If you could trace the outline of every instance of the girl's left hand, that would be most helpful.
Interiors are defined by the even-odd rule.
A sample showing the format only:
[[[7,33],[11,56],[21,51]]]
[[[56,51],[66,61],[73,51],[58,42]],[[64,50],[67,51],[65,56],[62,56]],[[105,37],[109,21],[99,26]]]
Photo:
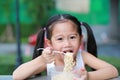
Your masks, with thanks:
[[[78,75],[78,78],[74,78],[74,80],[88,80],[88,73],[86,69],[84,68],[79,69],[81,70],[75,70],[75,72],[74,73]]]
[[[81,68],[80,71],[80,80],[88,80],[88,73],[86,69],[85,68]]]

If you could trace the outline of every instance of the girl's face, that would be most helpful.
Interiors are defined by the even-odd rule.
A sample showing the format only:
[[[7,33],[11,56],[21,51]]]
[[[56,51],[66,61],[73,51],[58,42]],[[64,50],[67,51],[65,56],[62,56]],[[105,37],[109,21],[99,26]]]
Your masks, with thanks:
[[[74,57],[75,57],[79,49],[81,42],[81,40],[82,36],[81,38],[77,31],[76,25],[71,21],[69,20],[64,21],[66,22],[60,22],[56,23],[53,27],[54,27],[52,31],[52,35],[50,43],[50,46],[55,50],[61,51],[65,53],[68,52],[69,52],[73,53]]]

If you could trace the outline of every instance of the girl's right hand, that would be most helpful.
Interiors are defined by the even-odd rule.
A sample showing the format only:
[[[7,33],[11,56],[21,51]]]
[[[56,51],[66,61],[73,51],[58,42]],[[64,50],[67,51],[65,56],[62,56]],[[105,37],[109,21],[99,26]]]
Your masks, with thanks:
[[[55,55],[51,48],[49,47],[48,47],[44,49],[41,56],[43,59],[43,60],[45,63],[46,64],[53,62],[55,59],[54,55],[55,57]]]

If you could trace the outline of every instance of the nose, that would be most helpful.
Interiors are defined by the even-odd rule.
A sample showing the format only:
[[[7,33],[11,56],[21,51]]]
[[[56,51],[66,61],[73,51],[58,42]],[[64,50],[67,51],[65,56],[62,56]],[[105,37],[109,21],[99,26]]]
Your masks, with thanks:
[[[71,44],[69,40],[67,38],[64,42],[64,47],[69,47]]]

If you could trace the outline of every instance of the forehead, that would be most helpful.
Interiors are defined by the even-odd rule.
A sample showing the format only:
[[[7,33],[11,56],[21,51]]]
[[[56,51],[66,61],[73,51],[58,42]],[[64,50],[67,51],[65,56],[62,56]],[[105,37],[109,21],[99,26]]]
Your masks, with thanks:
[[[74,32],[77,32],[77,29],[76,24],[69,20],[67,20],[58,22],[56,24],[55,23],[53,27],[54,27],[52,31],[52,34],[61,32],[65,33],[68,32],[72,32],[70,33]]]

